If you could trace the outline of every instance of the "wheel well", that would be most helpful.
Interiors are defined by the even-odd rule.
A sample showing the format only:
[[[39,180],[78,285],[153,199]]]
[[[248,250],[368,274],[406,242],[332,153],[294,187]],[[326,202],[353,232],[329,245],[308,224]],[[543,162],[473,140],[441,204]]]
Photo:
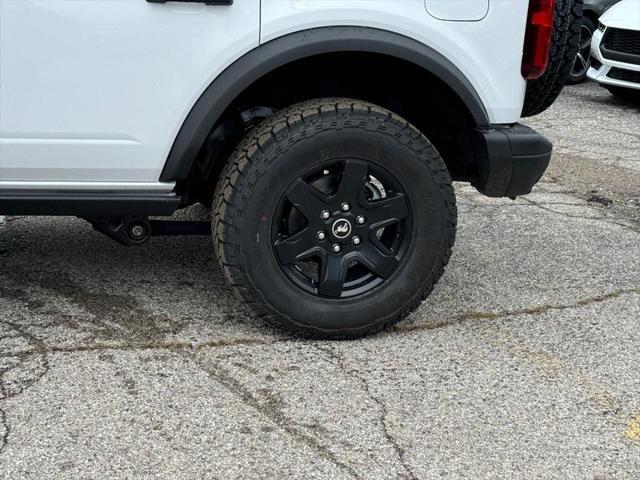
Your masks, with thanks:
[[[599,19],[599,16],[597,12],[593,10],[585,9],[583,11],[583,15],[591,20],[596,26],[597,27]]]
[[[471,112],[452,88],[435,75],[414,63],[385,54],[362,52],[337,52],[316,55],[291,62],[272,71],[257,80],[236,97],[223,114],[199,152],[187,180],[180,186],[189,203],[209,199],[223,165],[243,135],[259,121],[273,112],[305,100],[324,97],[345,97],[374,103],[403,117],[424,133],[440,152],[453,177],[459,179],[473,178],[477,172],[476,159],[473,150],[475,120]]]

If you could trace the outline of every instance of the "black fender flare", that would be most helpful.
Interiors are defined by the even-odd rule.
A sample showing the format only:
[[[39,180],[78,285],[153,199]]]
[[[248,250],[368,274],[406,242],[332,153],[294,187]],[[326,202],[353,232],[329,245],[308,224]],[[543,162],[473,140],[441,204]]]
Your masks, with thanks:
[[[186,118],[174,142],[159,181],[178,181],[186,179],[200,149],[212,129],[226,110],[240,94],[263,76],[278,68],[294,61],[320,54],[340,52],[358,52],[377,53],[399,58],[420,66],[447,84],[467,107],[474,119],[477,127],[487,127],[490,123],[486,110],[476,90],[460,70],[448,59],[432,48],[408,37],[389,31],[366,27],[323,27],[301,31],[280,37],[259,46],[242,56],[222,72],[209,86],[195,104]]]

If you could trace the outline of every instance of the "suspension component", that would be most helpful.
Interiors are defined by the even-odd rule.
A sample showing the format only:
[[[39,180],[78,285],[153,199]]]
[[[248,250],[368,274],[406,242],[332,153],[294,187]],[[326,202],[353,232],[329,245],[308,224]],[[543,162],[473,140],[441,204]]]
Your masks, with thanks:
[[[100,217],[84,218],[92,225],[94,229],[123,245],[130,246],[138,246],[148,242],[151,236],[186,235],[211,235],[211,226],[209,221],[182,221],[160,220],[149,220],[148,217],[142,216],[128,215],[130,216],[108,217]]]

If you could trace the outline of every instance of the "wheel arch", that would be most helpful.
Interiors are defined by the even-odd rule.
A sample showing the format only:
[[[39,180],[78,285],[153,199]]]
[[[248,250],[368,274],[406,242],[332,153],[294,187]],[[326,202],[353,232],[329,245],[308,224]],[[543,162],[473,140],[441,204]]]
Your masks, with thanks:
[[[595,25],[597,28],[599,17],[603,14],[602,9],[597,9],[591,6],[585,5],[584,5],[583,9],[583,13],[584,17],[589,18]]]
[[[184,122],[174,142],[160,177],[160,181],[181,181],[187,178],[199,152],[213,129],[233,103],[255,83],[275,70],[300,60],[325,54],[352,52],[384,55],[410,63],[434,76],[449,87],[468,111],[477,127],[490,126],[489,117],[477,91],[461,71],[448,59],[432,48],[405,36],[384,30],[366,27],[322,27],[294,33],[275,39],[252,50],[236,61],[213,81],[194,105]]]

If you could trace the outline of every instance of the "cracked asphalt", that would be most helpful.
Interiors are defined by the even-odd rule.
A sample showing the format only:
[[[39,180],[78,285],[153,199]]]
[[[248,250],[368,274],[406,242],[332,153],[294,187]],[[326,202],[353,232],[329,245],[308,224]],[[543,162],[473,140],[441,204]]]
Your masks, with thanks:
[[[450,265],[434,293],[415,314],[389,332],[357,342],[313,342],[294,339],[263,326],[231,295],[216,264],[208,237],[158,238],[140,249],[123,248],[95,232],[80,220],[60,218],[7,218],[0,220],[0,478],[30,478],[403,479],[640,479],[640,107],[622,104],[593,84],[568,88],[553,109],[527,123],[544,131],[557,145],[551,169],[532,195],[515,201],[483,198],[468,186],[457,185],[460,216],[458,241]]]

